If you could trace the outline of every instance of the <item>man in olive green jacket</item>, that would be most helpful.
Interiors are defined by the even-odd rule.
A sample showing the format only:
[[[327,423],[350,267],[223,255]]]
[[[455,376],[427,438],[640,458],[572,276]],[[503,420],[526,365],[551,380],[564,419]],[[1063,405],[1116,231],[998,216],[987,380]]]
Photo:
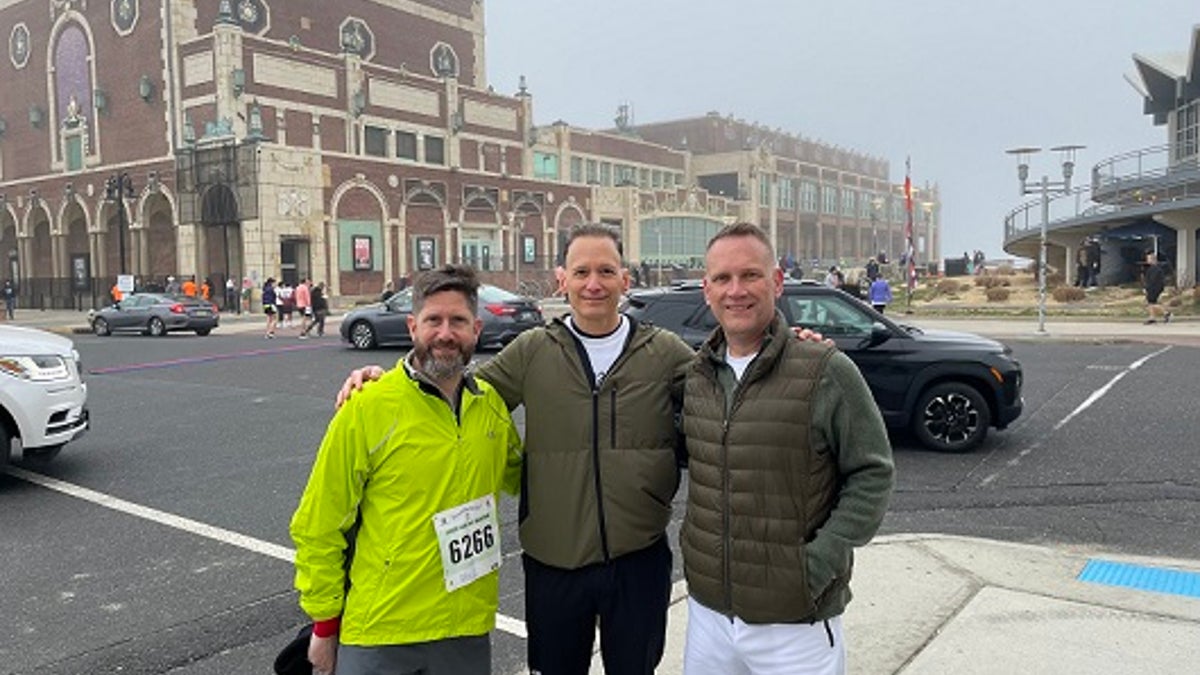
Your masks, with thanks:
[[[838,675],[846,670],[841,615],[848,601],[854,547],[868,543],[882,521],[894,479],[891,450],[881,415],[862,376],[849,358],[829,345],[798,341],[774,308],[783,284],[768,238],[756,225],[741,223],[724,228],[709,242],[704,289],[706,300],[720,324],[687,374],[683,420],[689,458],[688,505],[680,540],[690,595],[685,670],[690,675],[805,673]]]

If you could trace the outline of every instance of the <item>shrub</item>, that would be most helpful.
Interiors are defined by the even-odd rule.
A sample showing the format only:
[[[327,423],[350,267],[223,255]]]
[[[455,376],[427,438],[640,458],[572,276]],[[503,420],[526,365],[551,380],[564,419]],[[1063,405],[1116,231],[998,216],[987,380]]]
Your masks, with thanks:
[[[951,295],[957,293],[960,288],[959,282],[953,279],[942,279],[937,282],[936,289],[938,294],[947,295]]]
[[[998,275],[1009,276],[1015,275],[1016,271],[1012,264],[1008,263],[1003,263],[996,268],[996,272]]]
[[[1059,286],[1052,291],[1053,298],[1058,302],[1078,302],[1084,300],[1086,296],[1084,289],[1070,286]]]
[[[986,297],[989,302],[1005,302],[1009,299],[1010,289],[1006,287],[998,286],[996,287],[991,287],[986,290]]]

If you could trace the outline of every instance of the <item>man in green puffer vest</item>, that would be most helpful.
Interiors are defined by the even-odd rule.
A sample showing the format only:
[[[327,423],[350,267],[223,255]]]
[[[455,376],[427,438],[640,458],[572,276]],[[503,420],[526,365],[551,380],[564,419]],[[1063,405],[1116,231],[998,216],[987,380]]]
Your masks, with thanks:
[[[784,283],[766,234],[754,224],[741,223],[725,227],[708,243],[704,296],[719,324],[686,376],[683,423],[689,457],[689,485],[686,516],[680,539],[689,591],[689,615],[684,668],[689,675],[723,675],[727,673],[839,675],[845,672],[846,654],[840,617],[848,601],[854,547],[866,544],[880,526],[894,481],[891,450],[881,415],[863,378],[850,359],[830,345],[798,340],[775,308]]]
[[[520,439],[504,401],[495,390],[466,371],[482,326],[477,314],[479,280],[470,267],[449,266],[423,274],[416,283],[409,325],[415,347],[401,365],[337,412],[329,426],[290,529],[296,548],[296,582],[302,608],[315,622],[307,654],[316,671],[344,675],[383,672],[409,672],[487,675],[491,667],[489,631],[494,628],[501,558],[497,505],[501,488],[514,494],[519,483]],[[347,533],[358,522],[347,591]]]

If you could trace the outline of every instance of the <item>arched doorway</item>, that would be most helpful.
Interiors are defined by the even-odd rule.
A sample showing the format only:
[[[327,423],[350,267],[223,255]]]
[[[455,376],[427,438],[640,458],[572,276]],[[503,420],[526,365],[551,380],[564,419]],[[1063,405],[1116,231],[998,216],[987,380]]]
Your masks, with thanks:
[[[173,219],[173,211],[170,201],[159,192],[147,197],[143,209],[143,221],[145,225],[142,234],[145,239],[141,271],[148,283],[165,285],[167,275],[176,275],[178,268],[176,230]]]
[[[24,299],[23,306],[42,308],[53,307],[53,280],[55,276],[53,258],[54,245],[51,236],[49,214],[40,200],[32,206],[27,222],[27,231],[31,236],[29,249],[30,257],[27,262],[29,267],[24,272],[26,279],[25,287],[22,293]]]
[[[9,281],[15,286],[19,288],[19,247],[16,228],[16,223],[12,215],[7,208],[0,204],[0,285],[5,281]]]
[[[198,287],[207,279],[212,290],[210,298],[224,310],[233,309],[224,307],[226,303],[224,290],[226,279],[233,278],[236,286],[244,274],[244,252],[242,230],[236,197],[227,185],[219,184],[210,187],[203,195],[201,209],[201,227],[197,229],[199,258],[197,268],[199,272],[195,281]]]
[[[72,200],[62,212],[63,251],[60,264],[66,271],[67,279],[60,295],[72,297],[74,308],[80,309],[97,306],[94,294],[98,287],[93,281],[95,274],[91,257],[90,244],[87,229],[87,218],[80,203]]]
[[[555,264],[560,266],[564,264],[565,245],[571,229],[585,222],[585,218],[581,209],[571,201],[562,205],[558,214],[555,230],[557,234],[557,239],[555,249]]]
[[[114,202],[106,202],[103,211],[102,221],[104,225],[102,238],[101,255],[103,259],[103,267],[98,273],[102,280],[110,284],[115,282],[117,275],[129,273],[130,268],[132,241],[130,231],[131,214],[127,208],[124,199]]]

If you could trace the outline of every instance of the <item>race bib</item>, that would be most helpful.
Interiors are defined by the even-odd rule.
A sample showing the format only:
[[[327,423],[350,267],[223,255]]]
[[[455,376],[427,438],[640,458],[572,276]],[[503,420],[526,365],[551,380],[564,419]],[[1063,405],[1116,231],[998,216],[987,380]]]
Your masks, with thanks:
[[[437,536],[442,563],[446,590],[450,592],[467,585],[500,568],[501,562],[498,516],[493,496],[489,494],[475,500],[446,510],[434,515],[433,522]]]

